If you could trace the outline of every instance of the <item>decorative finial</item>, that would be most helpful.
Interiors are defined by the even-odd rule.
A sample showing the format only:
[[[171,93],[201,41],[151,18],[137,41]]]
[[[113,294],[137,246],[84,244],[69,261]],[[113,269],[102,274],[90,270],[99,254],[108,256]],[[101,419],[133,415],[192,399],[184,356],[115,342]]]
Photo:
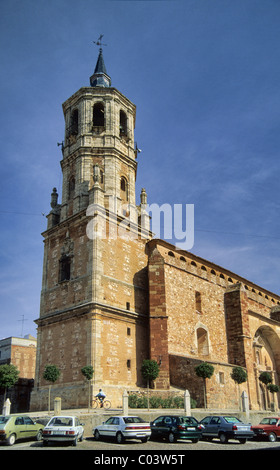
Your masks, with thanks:
[[[93,87],[110,87],[111,85],[111,81],[110,77],[107,73],[103,57],[103,52],[102,47],[100,47],[99,52],[99,54],[94,72],[94,73],[90,78],[90,85]],[[101,46],[105,45],[106,47],[106,44],[102,43],[102,41],[103,35],[100,35],[97,41],[93,41],[96,45]]]
[[[141,205],[144,206],[148,205],[147,204],[147,194],[145,188],[142,188],[140,196]]]
[[[53,192],[51,194],[51,204],[50,204],[52,208],[53,209],[57,207],[57,203],[58,199],[57,189],[55,188],[53,188]]]

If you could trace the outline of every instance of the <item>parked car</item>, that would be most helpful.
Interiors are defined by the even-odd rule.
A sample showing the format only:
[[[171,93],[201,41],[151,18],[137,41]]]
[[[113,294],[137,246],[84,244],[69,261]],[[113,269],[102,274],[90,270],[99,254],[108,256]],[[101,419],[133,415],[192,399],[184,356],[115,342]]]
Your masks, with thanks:
[[[96,440],[100,439],[100,437],[111,437],[115,438],[118,443],[122,443],[126,439],[139,439],[143,442],[147,442],[151,434],[150,423],[146,422],[141,418],[137,416],[112,416],[105,422],[93,428],[93,434]]]
[[[69,442],[76,446],[79,439],[81,441],[83,440],[84,430],[83,425],[76,416],[53,416],[47,424],[43,430],[43,444],[44,446],[48,445],[48,442]]]
[[[267,439],[271,442],[275,442],[280,435],[280,418],[278,417],[269,417],[267,418],[263,418],[263,420],[257,425],[252,426],[252,429],[254,433],[254,437],[257,439]]]
[[[170,443],[174,442],[178,439],[189,439],[196,444],[202,436],[202,427],[194,417],[184,416],[165,415],[157,418],[151,423],[151,439],[162,438],[166,438]]]
[[[203,438],[211,439],[214,438],[219,438],[222,443],[227,443],[229,439],[233,439],[237,440],[241,443],[246,443],[247,439],[252,438],[254,434],[251,428],[251,424],[246,424],[239,420],[239,418],[232,416],[208,416],[201,420],[200,424],[204,426],[202,433]]]
[[[44,427],[43,425],[32,420],[29,416],[23,415],[9,415],[7,416],[0,416],[0,442],[4,442],[11,446],[19,439],[25,439],[29,438],[34,439],[38,441],[42,439],[42,432]]]

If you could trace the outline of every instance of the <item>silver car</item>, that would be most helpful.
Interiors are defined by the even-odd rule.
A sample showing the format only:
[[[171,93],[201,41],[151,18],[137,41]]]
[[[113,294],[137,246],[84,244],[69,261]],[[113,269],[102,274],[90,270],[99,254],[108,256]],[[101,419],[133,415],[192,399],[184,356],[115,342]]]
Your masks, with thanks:
[[[246,443],[247,439],[253,437],[254,433],[252,430],[251,424],[246,424],[240,421],[238,417],[232,416],[228,416],[208,416],[199,422],[204,427],[202,430],[202,437],[209,439],[215,438],[219,438],[222,443],[227,443],[229,439],[233,439],[237,440],[241,443]]]
[[[93,434],[96,440],[103,436],[104,437],[111,437],[115,438],[118,443],[122,443],[126,439],[139,439],[143,442],[147,442],[151,434],[150,423],[146,422],[141,418],[136,416],[112,416],[107,421],[93,428]]]
[[[47,424],[43,430],[43,445],[46,446],[50,441],[63,442],[70,442],[76,447],[78,440],[82,441],[84,432],[83,424],[80,423],[78,418],[74,416],[54,416]]]

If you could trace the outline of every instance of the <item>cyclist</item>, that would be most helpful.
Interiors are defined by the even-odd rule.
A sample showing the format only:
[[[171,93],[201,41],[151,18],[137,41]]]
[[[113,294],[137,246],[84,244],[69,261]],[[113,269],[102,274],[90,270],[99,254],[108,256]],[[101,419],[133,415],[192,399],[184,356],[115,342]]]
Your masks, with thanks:
[[[96,398],[98,398],[100,402],[100,406],[103,407],[103,402],[106,396],[106,394],[101,390],[103,389],[99,389],[99,393],[96,396]]]

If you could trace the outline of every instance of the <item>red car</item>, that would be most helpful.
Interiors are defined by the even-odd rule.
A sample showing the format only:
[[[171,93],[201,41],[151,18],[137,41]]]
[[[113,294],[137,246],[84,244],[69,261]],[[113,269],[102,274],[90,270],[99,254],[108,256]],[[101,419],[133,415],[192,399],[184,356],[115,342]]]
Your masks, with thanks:
[[[275,442],[280,435],[280,418],[278,417],[268,417],[270,418],[265,418],[261,421],[259,425],[253,426],[252,425],[252,429],[254,432],[254,437],[258,439],[267,439],[271,442]]]

